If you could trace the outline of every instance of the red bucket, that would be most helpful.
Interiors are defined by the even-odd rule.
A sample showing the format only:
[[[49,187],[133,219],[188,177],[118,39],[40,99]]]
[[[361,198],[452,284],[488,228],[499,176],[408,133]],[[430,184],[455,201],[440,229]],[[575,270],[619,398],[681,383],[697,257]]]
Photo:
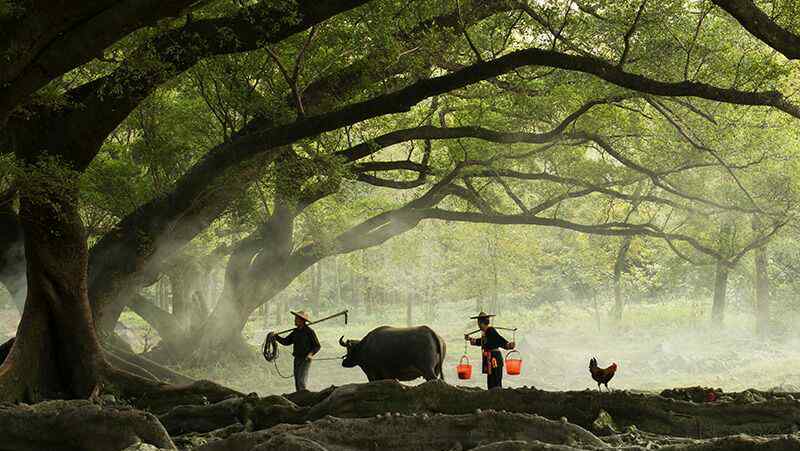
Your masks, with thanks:
[[[459,364],[456,367],[458,378],[462,380],[466,380],[471,378],[472,371],[472,367],[470,363],[469,364],[469,359],[467,355],[463,355],[460,360]],[[466,364],[464,362],[466,358]]]
[[[506,354],[505,364],[507,375],[518,375],[521,373],[522,359],[520,358],[511,358],[510,356],[514,353],[520,354],[517,350],[512,350]]]

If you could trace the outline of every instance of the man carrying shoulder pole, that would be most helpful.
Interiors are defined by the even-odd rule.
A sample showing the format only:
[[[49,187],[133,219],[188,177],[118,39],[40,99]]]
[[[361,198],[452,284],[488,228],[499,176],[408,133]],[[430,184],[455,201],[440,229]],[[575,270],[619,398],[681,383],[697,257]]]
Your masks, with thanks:
[[[275,340],[283,346],[293,345],[294,369],[294,376],[296,391],[307,390],[308,375],[312,357],[319,352],[321,346],[315,333],[308,324],[310,321],[308,314],[303,310],[296,312],[291,312],[295,317],[295,324],[296,328],[287,336],[283,337],[276,335]]]

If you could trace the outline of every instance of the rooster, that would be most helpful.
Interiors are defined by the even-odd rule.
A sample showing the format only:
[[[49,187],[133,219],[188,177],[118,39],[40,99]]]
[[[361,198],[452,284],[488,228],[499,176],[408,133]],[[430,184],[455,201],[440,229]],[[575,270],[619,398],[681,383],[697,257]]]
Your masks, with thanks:
[[[589,369],[592,379],[597,382],[598,390],[600,390],[600,385],[602,384],[606,386],[607,390],[611,391],[608,387],[608,383],[613,378],[618,367],[616,363],[612,363],[612,365],[606,368],[599,368],[597,363],[597,359],[593,357],[590,361],[589,365]]]

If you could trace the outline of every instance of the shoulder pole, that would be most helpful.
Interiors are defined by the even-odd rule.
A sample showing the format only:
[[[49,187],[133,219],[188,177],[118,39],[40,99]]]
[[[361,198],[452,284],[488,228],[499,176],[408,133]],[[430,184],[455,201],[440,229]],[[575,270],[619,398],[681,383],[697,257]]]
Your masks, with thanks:
[[[345,319],[344,321],[346,325],[348,322],[348,309],[340,312],[318,320],[312,322],[308,322],[307,325],[312,325],[344,315]],[[275,333],[275,335],[280,335],[297,329],[297,326],[292,328],[288,329]]]

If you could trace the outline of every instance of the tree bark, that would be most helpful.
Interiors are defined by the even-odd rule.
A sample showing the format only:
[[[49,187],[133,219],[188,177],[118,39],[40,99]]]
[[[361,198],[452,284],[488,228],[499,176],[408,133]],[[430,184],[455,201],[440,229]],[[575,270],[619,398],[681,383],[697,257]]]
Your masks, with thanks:
[[[77,208],[77,182],[71,178],[69,188],[54,182],[50,189],[38,189],[34,192],[21,191],[20,220],[24,233],[27,267],[27,298],[15,342],[8,356],[0,367],[0,400],[33,402],[52,397],[86,398],[96,394],[99,389],[101,368],[105,365],[97,339],[87,294],[87,253],[86,238]]]

